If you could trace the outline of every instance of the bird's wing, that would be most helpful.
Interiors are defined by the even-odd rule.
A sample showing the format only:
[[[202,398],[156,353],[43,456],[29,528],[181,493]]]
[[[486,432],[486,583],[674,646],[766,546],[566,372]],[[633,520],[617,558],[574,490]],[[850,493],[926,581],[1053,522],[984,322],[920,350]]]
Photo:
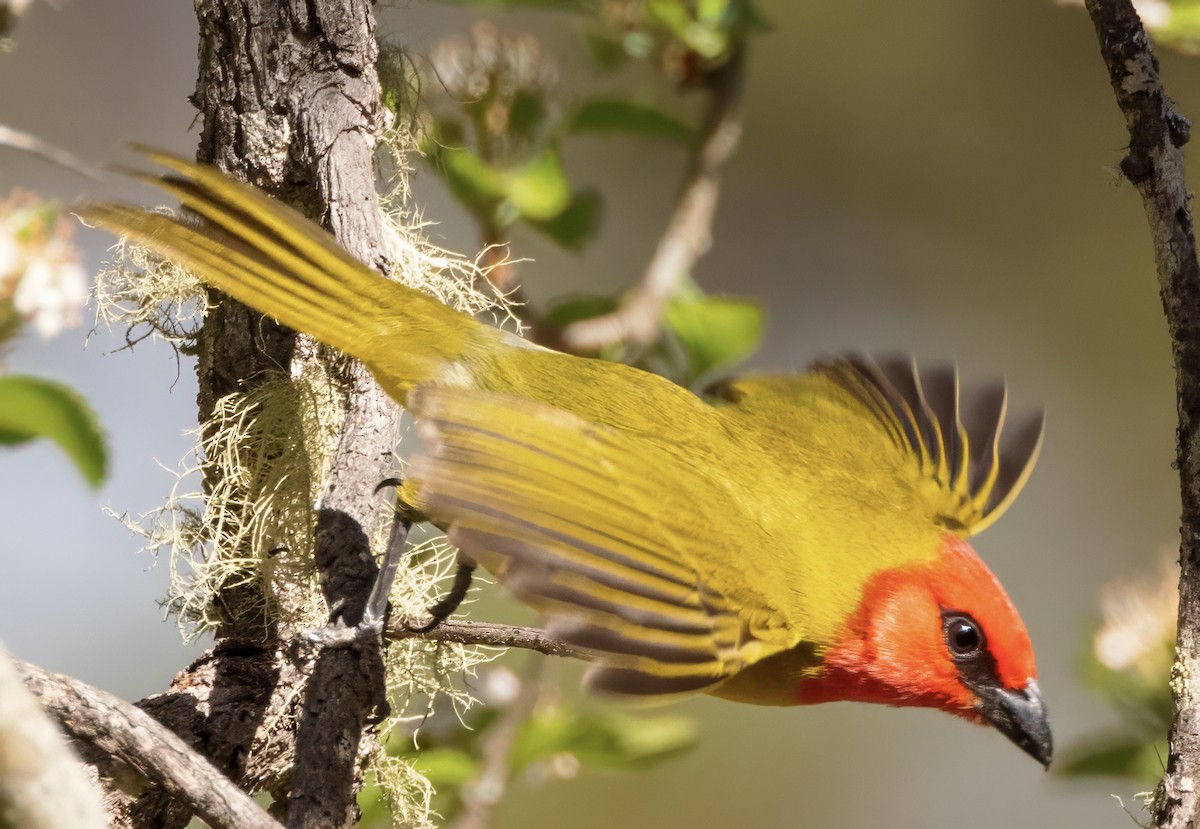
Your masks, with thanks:
[[[427,440],[426,452],[415,460],[411,473],[423,511],[449,526],[449,539],[498,575],[520,598],[549,615],[551,633],[595,653],[597,660],[586,679],[591,688],[620,694],[657,697],[709,690],[749,664],[795,645],[800,635],[748,586],[750,579],[738,559],[739,545],[768,542],[754,538],[753,522],[726,519],[722,491],[678,448],[598,425],[554,407],[515,396],[427,384],[412,391],[408,400]]]

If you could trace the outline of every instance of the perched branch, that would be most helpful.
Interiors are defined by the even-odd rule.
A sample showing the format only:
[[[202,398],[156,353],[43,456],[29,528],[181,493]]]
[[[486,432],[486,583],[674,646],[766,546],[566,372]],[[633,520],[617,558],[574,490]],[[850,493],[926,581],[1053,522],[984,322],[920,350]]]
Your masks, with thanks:
[[[672,216],[640,283],[616,312],[570,324],[560,335],[567,350],[588,352],[619,343],[647,344],[655,338],[663,311],[681,283],[711,246],[711,234],[717,207],[721,172],[738,145],[741,133],[740,104],[744,81],[744,46],[739,43],[733,47],[727,63],[709,73],[706,80],[711,97],[700,142],[690,163],[685,183]]]
[[[497,647],[526,649],[549,655],[587,660],[593,658],[589,652],[563,641],[551,638],[545,631],[536,628],[457,620],[446,620],[431,631],[418,634],[407,629],[397,622],[393,622],[386,632],[387,637],[395,640],[417,637],[431,641]]]
[[[161,786],[186,803],[207,823],[215,829],[283,829],[253,799],[230,781],[215,767],[177,736],[149,715],[135,706],[72,678],[50,673],[30,664],[13,660],[28,688],[74,738],[93,744],[133,768],[147,780]],[[76,822],[62,822],[61,826],[78,826]],[[54,798],[62,796],[56,787]]]
[[[1194,827],[1200,820],[1200,651],[1200,271],[1181,149],[1188,140],[1190,125],[1164,91],[1155,59],[1138,15],[1129,0],[1086,0],[1085,4],[1095,26],[1116,99],[1126,121],[1130,142],[1120,168],[1142,197],[1152,237],[1161,297],[1171,338],[1175,366],[1178,418],[1177,467],[1180,473],[1182,502],[1178,631],[1171,685],[1176,704],[1167,768],[1155,798],[1153,815],[1157,827]]]
[[[37,701],[23,685],[22,679],[6,652],[0,647],[0,824],[18,826],[28,829],[57,829],[62,826],[80,829],[106,829],[109,824],[98,793],[60,731],[39,707]]]

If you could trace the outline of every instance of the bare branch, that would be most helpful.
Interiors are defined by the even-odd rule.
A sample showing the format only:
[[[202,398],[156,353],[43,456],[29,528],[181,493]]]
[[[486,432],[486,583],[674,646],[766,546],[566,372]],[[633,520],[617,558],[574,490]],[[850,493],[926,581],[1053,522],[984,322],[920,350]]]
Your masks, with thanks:
[[[1155,825],[1172,829],[1196,826],[1200,817],[1200,689],[1196,684],[1200,679],[1200,273],[1181,148],[1189,139],[1190,123],[1177,110],[1161,84],[1158,64],[1131,0],[1086,0],[1085,4],[1095,26],[1115,97],[1126,121],[1130,140],[1127,154],[1119,166],[1142,197],[1152,237],[1161,297],[1171,338],[1175,365],[1178,417],[1177,463],[1181,481],[1182,507],[1178,632],[1171,686],[1176,704],[1167,768],[1154,801]]]
[[[214,829],[283,829],[251,797],[236,786],[180,738],[136,706],[72,678],[48,672],[30,664],[14,660],[18,672],[45,709],[75,738],[92,744],[136,770],[147,780],[162,787],[183,801]]]
[[[726,64],[710,72],[706,79],[711,97],[700,142],[690,163],[685,183],[672,216],[640,283],[616,312],[567,325],[560,336],[567,350],[588,352],[619,343],[645,344],[654,340],[664,308],[699,260],[711,248],[711,234],[718,202],[721,172],[738,145],[741,133],[740,104],[744,80],[744,45],[738,43],[733,48]]]
[[[459,620],[446,620],[431,631],[417,634],[394,622],[386,631],[388,638],[396,640],[417,637],[431,641],[497,647],[526,649],[549,655],[587,660],[593,659],[590,652],[566,642],[552,638],[545,631],[535,628]]]
[[[82,829],[106,829],[108,822],[99,794],[85,773],[79,759],[68,745],[62,734],[26,688],[7,653],[0,647],[0,805],[0,821],[7,817],[12,824],[30,829],[56,829],[67,826]]]

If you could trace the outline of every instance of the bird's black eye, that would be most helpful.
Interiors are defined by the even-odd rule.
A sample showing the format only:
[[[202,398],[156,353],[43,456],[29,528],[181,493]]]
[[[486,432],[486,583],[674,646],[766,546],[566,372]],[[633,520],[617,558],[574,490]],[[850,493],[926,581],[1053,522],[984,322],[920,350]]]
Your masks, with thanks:
[[[953,657],[957,659],[972,657],[980,653],[984,645],[984,637],[981,629],[977,623],[968,616],[957,614],[951,614],[944,617],[944,636],[947,647]]]

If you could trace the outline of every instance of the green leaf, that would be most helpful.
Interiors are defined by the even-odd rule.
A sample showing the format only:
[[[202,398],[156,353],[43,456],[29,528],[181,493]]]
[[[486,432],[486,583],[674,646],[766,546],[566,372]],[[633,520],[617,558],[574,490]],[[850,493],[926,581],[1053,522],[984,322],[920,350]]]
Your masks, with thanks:
[[[11,339],[20,331],[23,321],[21,315],[17,313],[11,299],[0,299],[0,346]]]
[[[663,27],[677,36],[682,38],[687,29],[693,22],[691,11],[687,7],[684,0],[647,0],[646,9],[646,17],[650,22]]]
[[[664,319],[666,329],[675,336],[686,353],[692,382],[714,370],[739,362],[749,356],[757,349],[762,337],[764,325],[763,311],[757,303],[744,299],[710,296],[690,291],[677,296],[668,304]]]
[[[473,151],[465,148],[427,147],[428,155],[435,169],[442,173],[455,196],[472,212],[504,226],[521,217],[535,221],[546,221],[556,218],[570,205],[573,196],[557,151],[547,149],[532,160],[508,170],[491,166]]]
[[[608,711],[580,712],[557,709],[539,715],[527,721],[514,747],[513,758],[515,768],[523,768],[533,762],[566,752],[575,755],[584,765],[596,765],[614,768],[644,768],[693,747],[697,740],[696,726],[691,720],[680,716],[640,717]]]
[[[489,8],[532,8],[550,11],[585,12],[592,10],[592,0],[439,0],[443,5],[459,5]]]
[[[1161,777],[1167,752],[1165,741],[1154,741],[1119,735],[1111,735],[1098,738],[1085,745],[1071,749],[1065,758],[1058,763],[1055,772],[1064,776],[1104,776],[1128,778],[1149,783]]]
[[[365,784],[357,796],[357,804],[361,812],[361,819],[358,825],[362,827],[391,826],[391,812],[382,788],[377,783],[373,772],[367,771]]]
[[[509,111],[508,130],[510,134],[530,141],[535,137],[537,130],[545,115],[545,105],[542,93],[525,90],[518,90],[515,94]]]
[[[1166,13],[1160,16],[1147,16],[1143,21],[1146,27],[1157,41],[1186,54],[1195,55],[1200,54],[1200,0],[1172,0]]]
[[[602,215],[603,199],[598,191],[590,189],[576,193],[566,208],[556,216],[548,220],[530,220],[529,225],[548,237],[565,249],[579,252],[593,236],[599,226]]]
[[[730,12],[730,0],[697,0],[696,7],[696,13],[697,19],[707,22],[719,22],[725,18]]]
[[[462,119],[455,117],[442,117],[434,120],[432,129],[428,135],[421,140],[420,151],[432,160],[440,160],[440,154],[454,149],[466,147],[469,139],[465,125]]]
[[[730,34],[729,20],[697,20],[692,11],[683,0],[648,0],[646,8],[647,19],[662,26],[692,50],[703,57],[711,59],[719,57],[728,50]],[[708,13],[712,15],[712,9],[707,9]]]
[[[74,391],[65,385],[33,377],[8,375],[0,378],[0,444],[16,445],[40,438],[52,439],[71,458],[90,485],[97,486],[104,480],[107,467],[107,455],[104,438],[92,411]]]
[[[429,748],[414,753],[413,759],[416,769],[428,779],[437,790],[445,786],[460,786],[474,777],[478,772],[479,763],[467,751],[451,748]]]
[[[472,210],[481,213],[491,212],[495,202],[504,198],[505,184],[503,175],[489,165],[471,150],[458,148],[444,148],[437,153],[435,166],[443,173],[453,193]]]
[[[737,24],[739,31],[743,34],[767,34],[774,31],[772,23],[753,3],[745,2],[740,5],[740,19]]]
[[[548,309],[542,318],[548,326],[559,328],[564,327],[573,323],[611,313],[617,309],[618,303],[615,297],[604,295],[588,295],[575,296],[559,301]]]
[[[559,155],[555,150],[546,150],[534,159],[505,173],[502,179],[503,193],[524,218],[532,220],[549,220],[561,214],[569,205],[572,197],[570,186],[562,167]]]
[[[585,33],[584,37],[590,53],[601,69],[610,71],[620,67],[626,63],[629,55],[621,39],[604,30],[598,29]]]
[[[571,125],[571,132],[614,133],[625,133],[669,140],[688,145],[695,141],[697,133],[693,127],[682,121],[653,108],[618,99],[596,98],[584,103],[576,112]]]
[[[698,741],[697,725],[689,718],[676,715],[645,717],[609,712],[604,715],[596,731],[604,738],[598,752],[581,745],[574,750],[581,760],[614,765],[644,767],[668,758],[695,746]]]
[[[1125,711],[1136,721],[1153,723],[1164,732],[1173,720],[1175,707],[1167,680],[1171,665],[1175,657],[1175,641],[1173,633],[1157,642],[1145,642],[1146,649],[1140,661],[1146,664],[1143,668],[1136,667],[1125,670],[1114,670],[1100,663],[1091,647],[1086,648],[1082,671],[1084,681]]]

